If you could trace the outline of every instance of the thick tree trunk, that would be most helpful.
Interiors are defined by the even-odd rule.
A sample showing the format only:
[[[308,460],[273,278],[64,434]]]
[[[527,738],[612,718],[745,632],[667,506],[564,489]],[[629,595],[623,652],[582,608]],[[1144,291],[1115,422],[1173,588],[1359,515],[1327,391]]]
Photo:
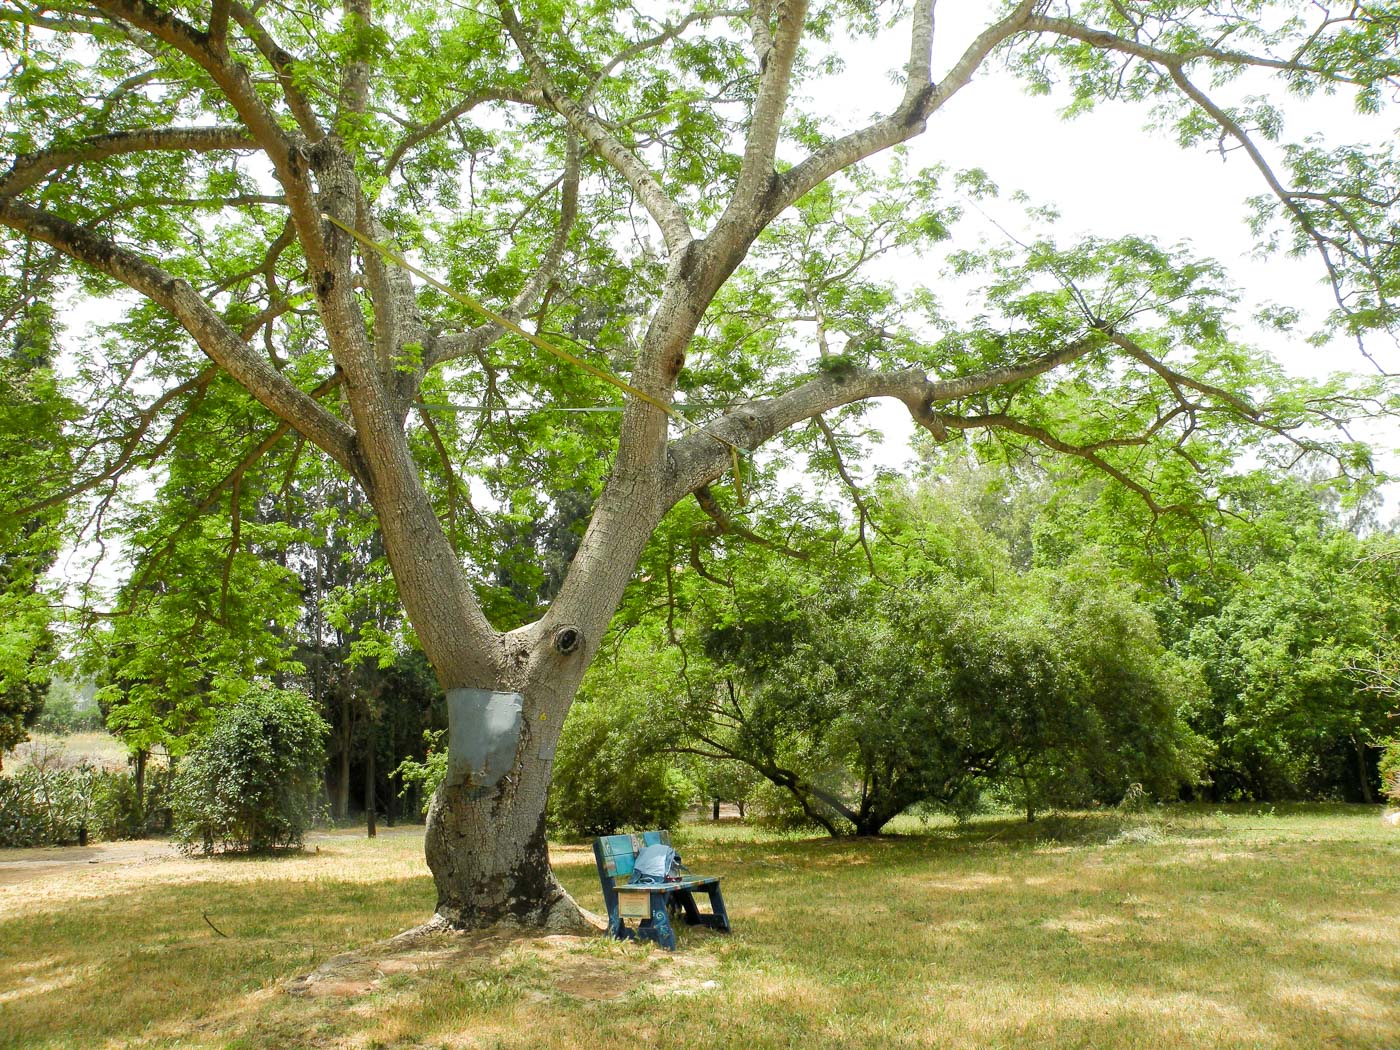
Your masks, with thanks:
[[[529,926],[557,932],[580,932],[591,928],[582,911],[554,877],[549,861],[545,822],[545,810],[555,749],[564,717],[581,673],[564,672],[555,682],[546,682],[525,693],[512,693],[509,683],[499,683],[497,696],[518,696],[521,708],[519,729],[508,771],[492,784],[489,777],[449,776],[430,802],[425,847],[438,892],[437,917],[455,928],[478,928],[499,924]],[[454,741],[466,739],[482,728],[453,723]]]
[[[549,861],[545,824],[546,780],[538,775],[525,775],[520,785],[508,785],[495,797],[474,800],[463,786],[442,786],[430,803],[425,849],[438,891],[437,915],[455,928],[477,928],[499,924],[539,927],[555,932],[579,932],[589,927],[579,908],[554,877]]]

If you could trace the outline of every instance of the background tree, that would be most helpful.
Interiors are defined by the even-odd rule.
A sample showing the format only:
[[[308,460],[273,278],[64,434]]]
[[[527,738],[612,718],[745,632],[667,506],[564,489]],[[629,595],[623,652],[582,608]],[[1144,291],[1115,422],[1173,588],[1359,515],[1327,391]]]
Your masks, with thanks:
[[[44,574],[53,564],[62,541],[63,507],[61,503],[27,516],[0,518],[0,769],[5,753],[27,738],[27,730],[38,720],[47,694],[56,648],[51,630],[52,601],[43,584]],[[13,309],[0,319],[0,340],[9,345],[0,357],[0,455],[10,467],[0,485],[5,503],[12,505],[27,500],[23,487],[37,475],[61,476],[69,466],[62,430],[76,415],[76,407],[61,395],[53,368],[56,351],[51,289],[41,281],[39,288],[26,288]],[[36,444],[34,434],[51,436]]]
[[[967,429],[1051,449],[1102,470],[1160,514],[1198,502],[1223,464],[1196,456],[1198,434],[1289,431],[1314,410],[1345,411],[1346,399],[1306,400],[1236,349],[1213,268],[1135,237],[949,258],[957,268],[991,273],[987,314],[937,335],[912,322],[892,334],[871,330],[865,308],[816,322],[835,354],[813,363],[811,314],[752,312],[721,293],[780,267],[761,253],[764,231],[842,172],[919,134],[989,61],[1004,61],[1040,90],[1062,82],[1076,113],[1109,98],[1149,99],[1185,144],[1227,141],[1260,171],[1266,195],[1256,207],[1263,240],[1317,250],[1338,293],[1338,325],[1354,333],[1395,324],[1391,152],[1282,142],[1281,115],[1251,90],[1256,74],[1301,94],[1342,87],[1366,110],[1382,109],[1398,72],[1388,11],[1009,3],[935,65],[933,3],[921,0],[896,19],[902,67],[883,113],[863,128],[841,127],[798,101],[839,50],[839,38],[885,30],[876,8],[787,2],[700,9],[661,23],[619,7],[577,18],[568,6],[413,5],[302,0],[286,7],[62,1],[0,12],[6,97],[0,207],[12,277],[47,267],[107,296],[124,287],[143,334],[97,368],[75,472],[8,514],[26,516],[84,490],[104,494],[131,465],[157,461],[210,382],[236,383],[272,417],[225,435],[241,457],[199,504],[218,507],[252,465],[294,431],[358,484],[373,508],[403,606],[452,706],[450,750],[459,760],[435,798],[426,842],[444,923],[577,925],[579,912],[549,873],[542,817],[558,728],[652,533],[670,509],[788,430],[861,401],[893,397],[936,437]],[[536,620],[490,619],[489,554],[456,545],[464,468],[506,489],[512,513],[532,505],[531,491],[589,490],[592,512],[557,596]],[[348,230],[393,243],[589,361],[631,376],[623,412],[569,420],[542,409],[596,403],[611,391],[594,376],[528,355],[499,320],[480,321],[357,241]],[[451,444],[427,408],[440,395],[472,395],[484,425]],[[830,211],[798,209],[801,222],[866,237],[837,194]],[[1065,411],[1064,391],[1090,392],[1093,412]],[[679,403],[696,407],[695,427],[669,427]],[[513,727],[486,741],[489,704]],[[824,274],[806,295],[819,304],[840,275]],[[506,756],[491,768],[472,757],[482,743]],[[6,305],[29,294],[16,278]]]
[[[1153,610],[1164,641],[1204,673],[1208,691],[1182,690],[1193,698],[1186,715],[1208,750],[1201,753],[1201,791],[1216,799],[1366,799],[1375,795],[1377,742],[1390,734],[1384,692],[1369,688],[1361,669],[1376,667],[1392,633],[1397,579],[1392,558],[1393,528],[1378,525],[1376,494],[1354,488],[1314,463],[1243,473],[1226,481],[1221,497],[1232,513],[1213,520],[1198,518],[1193,528],[1159,529],[1121,505],[1100,483],[1081,484],[1057,470],[966,468],[935,455],[936,487],[950,492],[1017,553],[1020,564],[1037,567],[1053,591],[1074,592],[1085,573],[1086,558],[1098,560],[1088,578],[1101,579],[1108,563],[1122,573],[1118,587],[1099,596],[1099,608],[1111,610],[1120,593],[1135,591]],[[1102,623],[1082,640],[1116,636]]]
[[[1378,743],[1389,733],[1390,699],[1367,687],[1358,672],[1396,629],[1396,575],[1390,566],[1369,556],[1376,549],[1332,522],[1309,500],[1302,516],[1272,522],[1290,526],[1286,552],[1253,565],[1212,615],[1199,618],[1180,647],[1205,667],[1212,696],[1193,713],[1192,722],[1217,745],[1209,770],[1215,798],[1277,799],[1327,796],[1369,802],[1376,800]],[[1278,486],[1286,503],[1289,486]]]
[[[405,637],[402,614],[369,508],[359,494],[337,479],[314,469],[301,471],[289,494],[298,506],[293,516],[300,526],[299,541],[285,555],[301,577],[302,613],[294,633],[303,686],[331,725],[331,763],[326,779],[334,817],[344,820],[350,815],[353,781],[362,787],[363,810],[370,823],[380,801],[386,801],[392,815],[395,793],[378,789],[378,779],[391,773],[401,759],[421,752],[422,731],[430,725],[435,689],[414,673],[422,669]]]
[[[638,724],[643,709],[641,697],[618,694],[589,696],[585,689],[571,712],[560,740],[551,789],[549,810],[552,826],[563,834],[582,838],[615,833],[623,829],[636,830],[676,826],[685,807],[693,801],[697,789],[663,747],[656,746],[656,736]]]
[[[893,817],[921,802],[963,813],[993,793],[1024,807],[1031,820],[1040,808],[1119,801],[1134,784],[1168,800],[1200,773],[1199,744],[1183,717],[1202,690],[1195,669],[1163,648],[1150,608],[1135,601],[1136,586],[1092,550],[1061,570],[1017,569],[1001,539],[984,530],[955,487],[884,485],[862,496],[871,535],[862,542],[857,529],[835,529],[820,564],[739,536],[713,537],[669,567],[659,567],[655,548],[646,563],[651,583],[637,589],[620,622],[615,643],[584,685],[589,694],[631,698],[645,713],[628,733],[630,747],[659,751],[663,743],[682,754],[746,765],[789,796],[789,809],[831,833],[877,834]],[[766,535],[781,533],[770,520]]]

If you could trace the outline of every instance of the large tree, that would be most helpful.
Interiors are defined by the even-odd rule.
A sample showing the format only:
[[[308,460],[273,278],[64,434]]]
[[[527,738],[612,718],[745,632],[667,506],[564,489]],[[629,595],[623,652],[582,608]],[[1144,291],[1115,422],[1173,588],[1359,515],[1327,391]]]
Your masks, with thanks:
[[[839,468],[847,406],[889,397],[931,433],[992,432],[1082,459],[1164,514],[1194,503],[1220,461],[1201,455],[1201,431],[1288,430],[1321,404],[1294,397],[1232,342],[1223,280],[1215,268],[1135,238],[952,256],[959,269],[987,274],[987,311],[956,331],[934,314],[931,297],[868,277],[872,260],[946,238],[955,219],[947,173],[896,170],[888,183],[868,161],[933,127],[939,111],[992,62],[1005,62],[1039,90],[1061,86],[1079,113],[1108,98],[1148,99],[1185,144],[1221,142],[1259,170],[1261,238],[1318,252],[1338,295],[1337,323],[1357,332],[1395,323],[1394,161],[1390,151],[1279,144],[1280,115],[1266,93],[1352,90],[1361,109],[1380,110],[1397,83],[1396,13],[1384,5],[1022,0],[1001,4],[936,66],[934,5],[752,0],[651,13],[622,3],[530,5],[386,0],[8,0],[0,12],[4,100],[0,210],[10,300],[66,286],[69,273],[122,314],[106,340],[76,345],[93,413],[75,432],[74,476],[47,484],[25,514],[90,491],[103,500],[126,471],[156,467],[178,428],[215,385],[233,379],[269,420],[198,505],[232,513],[232,556],[242,482],[262,457],[318,448],[359,485],[373,508],[404,609],[450,700],[452,768],[431,809],[426,849],[445,923],[577,925],[580,913],[548,868],[543,817],[553,752],[564,716],[652,533],[671,508],[695,492],[721,531],[741,527],[708,487],[750,453],[797,426],[795,448]],[[563,497],[586,491],[592,508],[558,592],[524,622],[488,615],[489,551],[466,549],[472,480],[485,478],[515,518],[573,519]],[[595,404],[610,388],[572,366],[544,364],[497,320],[481,321],[348,231],[417,258],[602,371],[626,372],[630,385],[620,417],[545,415],[540,403]],[[842,39],[882,34],[896,41],[897,88],[880,68],[846,73],[887,105],[868,125],[851,128],[803,107],[803,86],[839,67]],[[474,426],[434,419],[434,405],[474,395],[485,409]],[[684,402],[693,422],[673,429],[667,408]],[[962,192],[988,192],[985,176],[963,173]]]

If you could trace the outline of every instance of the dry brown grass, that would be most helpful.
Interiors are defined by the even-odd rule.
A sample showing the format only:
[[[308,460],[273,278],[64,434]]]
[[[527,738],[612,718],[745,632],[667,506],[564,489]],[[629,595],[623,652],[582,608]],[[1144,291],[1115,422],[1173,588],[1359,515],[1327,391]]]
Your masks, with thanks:
[[[394,829],[370,843],[352,832],[318,836],[307,856],[267,860],[112,859],[0,887],[0,1047],[623,1047],[632,1045],[770,1047],[1400,1047],[1400,840],[1371,810],[1331,808],[1276,814],[1247,810],[1148,817],[1157,841],[1132,841],[1112,813],[1025,826],[987,819],[962,828],[937,824],[889,839],[839,842],[771,837],[729,825],[683,831],[687,863],[724,875],[735,934],[686,931],[678,955],[591,938],[469,937],[431,939],[406,950],[360,951],[322,994],[289,995],[288,983],[348,949],[364,949],[426,918],[433,902],[417,829]],[[572,846],[555,851],[560,876],[587,906],[601,906],[588,850]]]
[[[12,772],[40,757],[45,761],[71,767],[82,760],[103,769],[117,770],[126,768],[128,763],[126,748],[118,738],[104,731],[96,731],[58,735],[34,731],[29,740],[18,745],[14,752],[5,756],[2,775]]]

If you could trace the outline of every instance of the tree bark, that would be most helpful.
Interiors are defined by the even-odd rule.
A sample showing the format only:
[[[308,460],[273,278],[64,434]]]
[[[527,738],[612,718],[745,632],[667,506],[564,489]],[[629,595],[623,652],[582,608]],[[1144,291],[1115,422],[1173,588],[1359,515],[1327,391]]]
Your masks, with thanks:
[[[143,747],[136,751],[134,758],[135,772],[134,771],[136,814],[140,831],[144,834],[146,817],[144,809],[146,768],[149,751]]]
[[[338,738],[338,779],[336,787],[335,817],[342,820],[348,819],[350,784],[351,733],[353,727],[348,696],[342,691],[340,708],[341,717]]]
[[[1372,804],[1376,801],[1371,786],[1365,746],[1356,736],[1352,735],[1351,740],[1357,765],[1358,781],[1360,786],[1363,803]]]

